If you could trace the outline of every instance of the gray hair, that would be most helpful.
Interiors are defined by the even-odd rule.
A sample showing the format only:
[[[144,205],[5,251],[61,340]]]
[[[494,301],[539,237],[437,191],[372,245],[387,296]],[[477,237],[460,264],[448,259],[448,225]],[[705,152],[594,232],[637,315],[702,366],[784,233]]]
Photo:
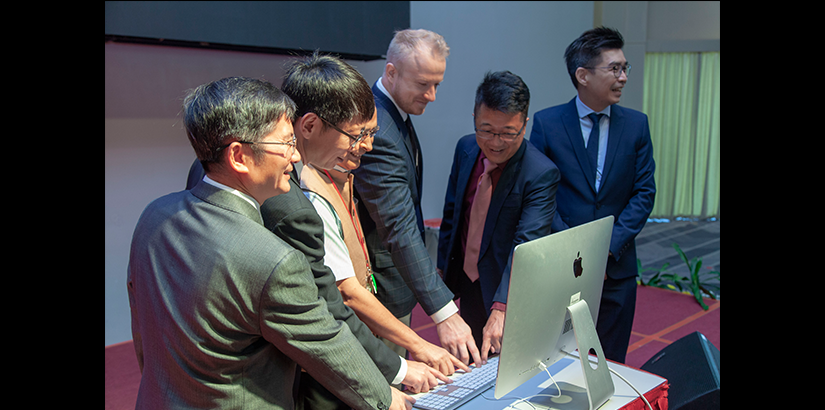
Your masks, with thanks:
[[[446,60],[450,53],[450,49],[443,37],[437,33],[424,29],[404,29],[396,32],[389,46],[387,53],[387,62],[395,64],[396,62],[408,59],[414,52],[419,51],[421,52],[430,51],[433,57]]]

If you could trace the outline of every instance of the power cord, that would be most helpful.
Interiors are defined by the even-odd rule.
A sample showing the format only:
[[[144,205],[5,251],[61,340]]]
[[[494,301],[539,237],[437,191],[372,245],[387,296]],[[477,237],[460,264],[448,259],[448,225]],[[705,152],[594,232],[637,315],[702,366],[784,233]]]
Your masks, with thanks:
[[[643,394],[631,383],[626,379],[608,366],[608,370],[622,380],[636,392],[642,399],[650,410],[652,410],[652,408],[650,404]]]
[[[551,396],[547,395],[547,396],[556,398],[560,398],[561,396],[561,390],[557,383],[551,374],[550,374],[548,369],[544,363],[540,362],[539,361],[539,366],[545,371],[553,382],[558,392],[559,392],[557,396]]]
[[[635,391],[642,399],[646,405],[649,410],[652,410],[652,407],[648,401],[642,393],[631,383],[628,380],[608,366],[607,366],[609,371],[615,375],[623,381]],[[584,358],[578,356],[572,355],[570,352],[566,352],[568,356],[575,357],[579,358],[580,360],[584,360]],[[589,356],[584,357],[589,361]]]
[[[539,367],[547,373],[550,378],[553,382],[558,392],[558,395],[554,395],[540,394],[529,396],[518,400],[510,404],[507,408],[514,407],[522,402],[526,402],[528,404],[534,409],[536,408],[529,400],[535,397],[542,397],[559,398],[562,396],[560,388],[555,380],[544,363],[539,362]]]
[[[539,363],[540,368],[545,371],[553,382],[558,392],[558,395],[537,394],[520,399],[510,404],[505,408],[513,408],[522,402],[529,404],[533,409],[537,409],[529,400],[535,397],[543,397],[558,398],[562,397],[560,388],[544,363],[540,362]],[[652,407],[644,395],[631,383],[624,377],[612,369],[608,365],[608,370],[622,380],[636,392],[643,400],[649,410],[653,410]],[[581,359],[580,357],[567,353],[568,356],[575,357]]]

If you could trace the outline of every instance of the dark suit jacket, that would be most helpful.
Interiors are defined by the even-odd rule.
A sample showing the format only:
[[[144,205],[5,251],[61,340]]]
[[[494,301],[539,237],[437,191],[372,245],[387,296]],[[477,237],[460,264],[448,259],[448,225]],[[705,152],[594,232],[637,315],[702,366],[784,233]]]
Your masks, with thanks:
[[[615,217],[610,247],[613,257],[608,258],[607,275],[614,279],[628,278],[637,274],[635,238],[644,226],[653,206],[655,191],[654,172],[655,168],[647,116],[643,113],[616,105],[611,106],[609,133],[601,186],[597,194],[591,173],[585,171],[588,162],[574,97],[569,103],[541,110],[535,114],[530,141],[559,167],[562,176],[557,195],[558,210],[553,232],[611,215]]]
[[[323,223],[311,203],[302,191],[293,172],[290,182],[290,192],[267,199],[261,207],[264,226],[288,244],[304,254],[310,265],[320,297],[325,299],[329,310],[335,319],[345,322],[364,347],[388,382],[392,382],[401,367],[401,358],[374,336],[369,329],[350,308],[343,304],[343,300],[335,282],[334,273],[324,264]],[[197,160],[190,170],[189,180],[193,179],[192,173],[203,175],[203,170]]]
[[[432,315],[452,300],[453,295],[438,275],[424,243],[424,228],[421,210],[421,169],[415,166],[413,145],[407,135],[408,130],[394,104],[374,84],[373,89],[376,102],[378,122],[380,129],[373,142],[373,150],[363,155],[360,167],[354,171],[354,185],[358,199],[364,206],[359,207],[359,213],[378,287],[377,297],[397,318],[411,313],[417,301],[428,315]]]
[[[503,170],[493,193],[484,228],[478,263],[480,284],[486,312],[490,310],[494,302],[507,303],[513,249],[518,244],[549,235],[556,208],[555,196],[560,177],[558,168],[551,161],[528,142],[524,140],[519,148]],[[476,141],[475,133],[460,139],[456,147],[445,200],[443,216],[439,234],[438,267],[444,271],[444,280],[452,289],[456,289],[458,276],[463,274],[463,254],[461,236],[466,210],[462,206],[468,184],[474,167],[481,150]]]
[[[254,206],[232,194],[201,181],[190,190],[164,196],[148,205],[137,223],[133,238],[128,269],[128,289],[135,349],[142,374],[136,409],[179,408],[260,408],[293,409],[292,392],[297,363],[347,403],[360,408],[389,407],[391,394],[385,380],[349,329],[330,315],[325,302],[320,298],[305,257],[267,230]]]

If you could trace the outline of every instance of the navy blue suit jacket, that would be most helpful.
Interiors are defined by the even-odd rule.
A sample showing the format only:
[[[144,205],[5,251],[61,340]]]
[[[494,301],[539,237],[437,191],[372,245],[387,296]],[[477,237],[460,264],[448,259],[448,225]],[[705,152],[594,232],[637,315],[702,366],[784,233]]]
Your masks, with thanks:
[[[654,179],[655,166],[647,116],[643,113],[616,105],[611,106],[608,142],[600,190],[596,192],[592,173],[585,172],[588,162],[574,97],[569,103],[541,110],[534,115],[534,121],[530,142],[549,157],[559,168],[562,176],[557,195],[558,210],[553,226],[554,232],[595,220],[612,214],[615,218],[610,247],[613,256],[608,258],[607,275],[615,280],[635,276],[637,272],[635,238],[644,226],[653,206],[656,189]]]
[[[484,228],[478,262],[479,278],[485,309],[488,313],[494,302],[507,303],[513,249],[518,244],[549,235],[556,208],[555,196],[560,178],[559,169],[544,155],[524,139],[521,145],[503,170],[493,193]],[[474,133],[461,138],[457,144],[447,190],[440,232],[437,266],[444,271],[444,281],[456,292],[458,275],[464,275],[461,234],[465,211],[462,206],[467,186],[471,177],[473,167],[481,151]]]
[[[397,318],[411,313],[417,301],[428,315],[432,315],[447,304],[454,296],[438,275],[424,243],[424,223],[421,208],[421,161],[417,167],[414,159],[417,151],[420,159],[420,145],[408,137],[408,129],[393,102],[374,85],[373,87],[380,130],[374,138],[372,151],[363,155],[360,167],[353,171],[356,197],[364,205],[359,208],[359,214],[378,288],[377,297]]]

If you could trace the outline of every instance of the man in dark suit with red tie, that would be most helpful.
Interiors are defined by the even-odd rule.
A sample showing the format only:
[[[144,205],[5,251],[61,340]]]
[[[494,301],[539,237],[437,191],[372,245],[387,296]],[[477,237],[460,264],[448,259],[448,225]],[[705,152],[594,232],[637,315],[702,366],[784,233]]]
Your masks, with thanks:
[[[623,38],[618,31],[600,27],[586,32],[568,46],[565,55],[568,71],[578,95],[568,103],[536,112],[530,141],[559,167],[562,177],[557,196],[558,208],[553,225],[554,232],[585,223],[610,215],[615,217],[601,302],[596,327],[606,358],[624,363],[635,312],[637,268],[635,238],[644,226],[653,206],[655,191],[653,153],[647,115],[618,105],[631,68],[622,52]]]
[[[518,75],[505,71],[487,74],[477,90],[474,111],[475,133],[462,137],[457,144],[446,195],[439,241],[437,267],[443,271],[445,283],[460,297],[461,315],[470,326],[484,362],[490,353],[500,353],[513,252],[516,245],[549,235],[556,208],[555,195],[560,177],[558,168],[543,154],[524,140],[529,108],[529,89]]]

